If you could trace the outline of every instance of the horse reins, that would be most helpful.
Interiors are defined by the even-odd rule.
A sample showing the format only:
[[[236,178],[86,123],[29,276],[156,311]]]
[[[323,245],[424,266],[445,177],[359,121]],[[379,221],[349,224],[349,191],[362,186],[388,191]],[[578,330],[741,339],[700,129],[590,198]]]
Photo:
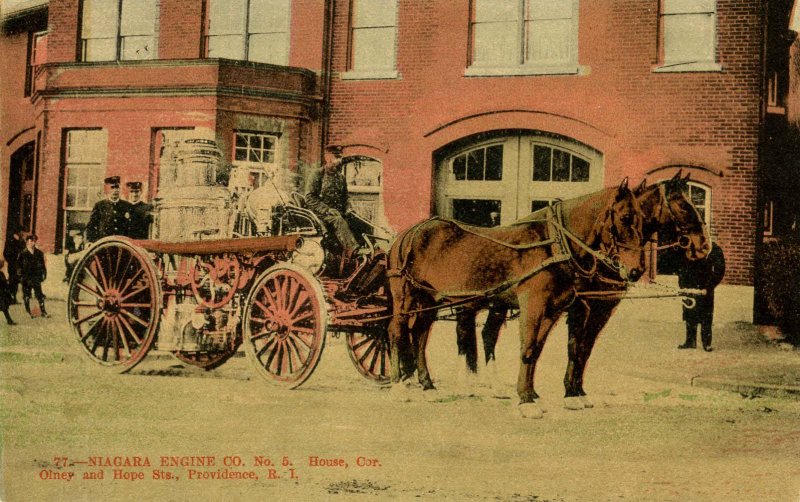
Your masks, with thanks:
[[[513,244],[476,231],[456,221],[439,217],[433,217],[416,225],[402,237],[399,243],[400,268],[387,270],[387,277],[402,277],[411,283],[414,287],[428,292],[438,301],[444,298],[467,297],[444,306],[445,308],[463,304],[493,296],[517,285],[550,266],[562,262],[571,261],[584,277],[597,277],[613,281],[597,274],[597,265],[598,261],[619,274],[622,265],[605,253],[593,249],[563,225],[563,215],[561,209],[561,200],[556,203],[548,207],[547,218],[540,220],[530,220],[514,223],[519,225],[528,223],[543,222],[553,226],[558,232],[560,238],[558,240],[552,237],[544,240],[521,244]],[[504,281],[499,284],[485,290],[467,291],[440,291],[420,282],[407,270],[409,257],[415,239],[419,231],[427,224],[437,220],[449,223],[467,233],[511,249],[526,250],[558,243],[562,252],[554,254],[520,276]],[[580,265],[567,241],[571,241],[593,258],[592,268],[588,271]],[[443,308],[441,306],[435,306],[404,313],[405,315]],[[405,254],[401,249],[410,235],[412,246]],[[623,247],[627,246],[618,242],[612,234],[612,245]]]

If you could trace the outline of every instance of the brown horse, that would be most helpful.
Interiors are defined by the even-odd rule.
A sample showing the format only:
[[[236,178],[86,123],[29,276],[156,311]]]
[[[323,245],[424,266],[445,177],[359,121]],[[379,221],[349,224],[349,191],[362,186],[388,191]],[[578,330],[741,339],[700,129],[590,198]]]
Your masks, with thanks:
[[[688,260],[703,259],[711,249],[707,228],[699,214],[690,201],[687,192],[689,176],[682,178],[680,172],[671,179],[647,186],[645,180],[634,191],[643,215],[643,235],[646,240],[650,240],[657,234],[664,240],[684,249]],[[599,333],[609,320],[620,300],[614,297],[592,298],[592,292],[625,291],[627,284],[612,282],[596,277],[581,277],[577,285],[580,298],[568,308],[567,320],[569,337],[568,346],[569,361],[564,381],[565,387],[565,406],[570,409],[592,408],[583,388],[583,379],[585,368]],[[457,331],[459,354],[466,357],[467,371],[477,372],[477,351],[475,331],[476,310],[466,310],[458,314]],[[482,334],[486,366],[494,365],[495,355],[495,346],[509,307],[497,303],[491,306]]]
[[[422,389],[434,388],[427,366],[425,350],[430,329],[439,307],[461,302],[478,309],[489,298],[520,309],[521,362],[517,386],[522,416],[541,417],[542,412],[535,402],[538,396],[534,389],[535,366],[548,335],[559,316],[574,300],[579,276],[599,274],[619,280],[640,276],[644,268],[640,208],[625,179],[620,186],[559,203],[508,226],[488,229],[471,227],[447,220],[433,219],[416,225],[398,235],[389,252],[387,273],[392,304],[392,316],[389,326],[392,383],[399,383],[401,378],[410,376],[408,370],[401,374],[401,360],[409,345],[416,354],[416,368]]]

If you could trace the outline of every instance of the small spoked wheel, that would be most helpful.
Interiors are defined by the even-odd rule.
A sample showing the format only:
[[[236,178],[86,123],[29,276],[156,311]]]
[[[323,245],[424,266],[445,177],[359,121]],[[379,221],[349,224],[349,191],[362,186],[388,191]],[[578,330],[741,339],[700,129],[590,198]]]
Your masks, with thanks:
[[[388,335],[385,323],[370,327],[360,332],[347,333],[346,337],[348,354],[351,360],[360,374],[369,379],[381,384],[389,381],[390,356]]]
[[[99,241],[88,251],[77,265],[70,281],[67,310],[69,323],[81,347],[91,360],[116,371],[127,372],[142,360],[151,346],[156,335],[161,311],[161,291],[154,265],[147,253],[124,238],[113,237]]]
[[[234,356],[239,345],[238,343],[235,347],[229,347],[224,350],[203,352],[177,351],[171,352],[175,358],[182,362],[208,371],[217,368]]]
[[[246,354],[261,375],[270,382],[289,389],[299,387],[311,376],[319,361],[324,348],[327,320],[325,300],[319,282],[307,271],[295,265],[283,263],[274,266],[263,273],[256,281],[247,301],[243,323],[244,345]]]

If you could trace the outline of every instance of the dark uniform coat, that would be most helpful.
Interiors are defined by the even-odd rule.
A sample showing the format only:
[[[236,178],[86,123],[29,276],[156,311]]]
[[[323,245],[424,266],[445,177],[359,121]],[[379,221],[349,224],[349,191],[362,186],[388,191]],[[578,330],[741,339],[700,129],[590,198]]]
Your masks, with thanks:
[[[709,254],[705,259],[696,261],[684,260],[678,270],[679,288],[703,289],[707,291],[707,295],[696,297],[696,306],[691,309],[684,307],[683,312],[683,319],[689,322],[700,323],[704,321],[711,321],[713,316],[714,300],[714,290],[724,277],[725,271],[725,259],[721,248],[714,244]]]
[[[149,236],[149,228],[151,220],[151,216],[150,213],[152,209],[151,205],[142,201],[138,201],[137,203],[131,204],[132,208],[129,225],[129,237],[136,239],[147,239]]]
[[[350,208],[346,182],[344,175],[340,171],[332,172],[327,172],[322,168],[318,168],[311,171],[306,181],[305,190],[305,197],[306,205],[315,213],[319,215],[326,215],[330,214],[330,209],[334,209],[344,216]]]
[[[0,271],[0,311],[6,311],[9,306],[13,303],[13,298],[11,292],[10,286],[4,272]]]
[[[133,208],[130,203],[121,199],[114,203],[108,199],[104,199],[97,202],[94,206],[88,223],[86,229],[86,237],[89,242],[93,242],[110,235],[121,235],[125,236],[129,235],[130,229],[130,221]]]
[[[44,255],[42,251],[35,247],[32,253],[26,248],[20,254],[18,258],[18,269],[22,284],[25,286],[34,286],[43,282],[46,278],[47,273],[46,268]]]

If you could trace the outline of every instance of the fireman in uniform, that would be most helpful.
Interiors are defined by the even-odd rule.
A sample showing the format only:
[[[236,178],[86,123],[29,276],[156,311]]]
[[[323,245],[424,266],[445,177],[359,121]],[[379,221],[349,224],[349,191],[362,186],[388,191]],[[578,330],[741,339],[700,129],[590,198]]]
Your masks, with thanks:
[[[88,242],[94,242],[102,238],[112,235],[128,235],[130,230],[130,221],[133,208],[130,203],[120,198],[120,176],[111,176],[104,179],[107,198],[99,201],[94,205],[86,230],[86,237]]]
[[[341,169],[343,165],[342,148],[338,146],[332,145],[325,148],[324,164],[319,168],[312,170],[306,179],[304,196],[306,204],[324,223],[334,234],[342,247],[342,270],[359,246],[346,218],[348,214],[352,212],[348,195],[346,181]]]
[[[26,237],[25,242],[25,249],[22,250],[18,258],[18,273],[20,277],[22,285],[24,305],[27,313],[33,318],[34,316],[30,307],[31,293],[33,292],[39,304],[41,317],[50,317],[45,308],[45,296],[42,291],[41,284],[45,281],[47,274],[45,260],[43,252],[36,247],[37,237],[31,234]]]
[[[149,236],[149,228],[151,221],[151,214],[152,206],[141,199],[142,187],[142,182],[128,182],[127,185],[129,193],[129,202],[132,207],[130,218],[128,236],[134,239],[147,239]]]

